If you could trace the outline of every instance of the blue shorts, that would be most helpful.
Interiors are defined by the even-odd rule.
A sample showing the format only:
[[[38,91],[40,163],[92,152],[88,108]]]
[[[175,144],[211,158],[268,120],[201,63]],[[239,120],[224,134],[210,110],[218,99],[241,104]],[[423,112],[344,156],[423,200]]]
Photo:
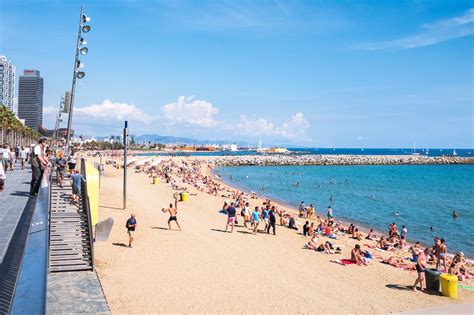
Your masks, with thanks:
[[[79,186],[73,186],[72,189],[73,194],[78,195],[82,194],[81,193],[81,187]]]

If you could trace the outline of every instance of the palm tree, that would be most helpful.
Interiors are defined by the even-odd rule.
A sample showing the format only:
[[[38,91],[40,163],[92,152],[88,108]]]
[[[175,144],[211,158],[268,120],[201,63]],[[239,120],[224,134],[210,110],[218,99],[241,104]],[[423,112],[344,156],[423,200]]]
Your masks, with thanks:
[[[13,112],[8,109],[4,104],[0,104],[0,125],[1,133],[0,143],[9,143],[13,145],[26,145],[31,144],[32,141],[38,139],[39,135],[38,133],[29,127],[24,125],[20,120],[16,118]]]

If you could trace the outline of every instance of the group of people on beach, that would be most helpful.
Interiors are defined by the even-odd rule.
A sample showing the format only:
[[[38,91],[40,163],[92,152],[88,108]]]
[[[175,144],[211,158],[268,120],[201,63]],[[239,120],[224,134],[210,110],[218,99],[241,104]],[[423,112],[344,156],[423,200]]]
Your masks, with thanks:
[[[395,223],[390,224],[387,235],[377,235],[372,228],[366,233],[353,224],[346,225],[339,221],[335,220],[332,206],[327,207],[326,217],[322,217],[316,213],[316,206],[302,202],[295,213],[280,206],[267,199],[259,205],[254,205],[260,200],[255,193],[245,193],[222,184],[218,179],[218,175],[211,176],[210,171],[212,167],[207,160],[183,160],[162,159],[159,163],[150,162],[134,166],[136,172],[146,173],[150,177],[160,177],[176,191],[189,192],[191,187],[208,194],[225,198],[221,212],[226,213],[225,232],[232,233],[237,225],[249,230],[255,235],[260,233],[277,235],[277,225],[297,231],[310,239],[304,244],[304,248],[331,255],[342,253],[343,244],[337,244],[339,238],[349,238],[356,242],[351,250],[349,258],[331,260],[339,264],[367,265],[375,259],[383,263],[406,270],[417,270],[418,276],[414,288],[422,283],[425,268],[430,264],[445,271],[455,274],[461,279],[471,277],[469,270],[470,266],[461,251],[452,258],[448,258],[446,242],[441,239],[437,239],[434,247],[422,248],[419,242],[412,246],[407,243],[408,229],[404,224],[400,229]],[[168,209],[162,209],[170,214],[168,225],[171,229],[170,222],[176,221],[180,230],[181,228],[174,218],[177,211],[177,203],[175,198],[175,204],[170,204]],[[301,229],[299,226],[298,218],[305,221]],[[392,254],[387,258],[382,257],[382,253]],[[412,253],[411,257],[405,257],[406,253]],[[358,243],[363,241],[367,243],[362,245]],[[330,202],[334,199],[331,195]]]

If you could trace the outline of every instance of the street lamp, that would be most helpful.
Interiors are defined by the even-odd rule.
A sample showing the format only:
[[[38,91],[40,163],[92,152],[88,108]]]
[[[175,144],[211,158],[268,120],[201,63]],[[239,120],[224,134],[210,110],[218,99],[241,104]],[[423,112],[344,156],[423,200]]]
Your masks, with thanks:
[[[56,119],[55,128],[53,133],[53,137],[56,150],[57,148],[57,144],[59,140],[59,126],[62,121],[63,121],[61,116],[64,109],[65,102],[65,98],[63,97],[61,97],[61,99],[58,114]]]
[[[86,55],[88,52],[88,48],[84,46],[88,43],[82,36],[83,33],[88,33],[91,28],[87,23],[92,19],[83,12],[83,7],[81,6],[76,48],[75,60],[74,64],[72,85],[71,92],[68,116],[68,121],[66,141],[66,156],[69,156],[71,152],[70,147],[71,128],[72,122],[73,110],[75,91],[76,79],[81,79],[85,77],[85,72],[81,70],[84,66],[79,59],[78,60],[79,55]]]

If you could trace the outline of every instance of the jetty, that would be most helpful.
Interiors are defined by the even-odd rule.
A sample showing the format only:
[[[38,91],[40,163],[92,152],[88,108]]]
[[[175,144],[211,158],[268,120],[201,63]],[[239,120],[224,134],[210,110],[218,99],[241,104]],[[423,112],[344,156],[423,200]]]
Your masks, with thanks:
[[[357,155],[269,155],[267,156],[241,156],[220,158],[216,158],[213,163],[217,166],[292,166],[323,165],[432,165],[455,164],[469,164],[469,159],[461,157],[445,156],[438,157],[418,156],[405,156],[401,155],[395,156],[379,156]]]

